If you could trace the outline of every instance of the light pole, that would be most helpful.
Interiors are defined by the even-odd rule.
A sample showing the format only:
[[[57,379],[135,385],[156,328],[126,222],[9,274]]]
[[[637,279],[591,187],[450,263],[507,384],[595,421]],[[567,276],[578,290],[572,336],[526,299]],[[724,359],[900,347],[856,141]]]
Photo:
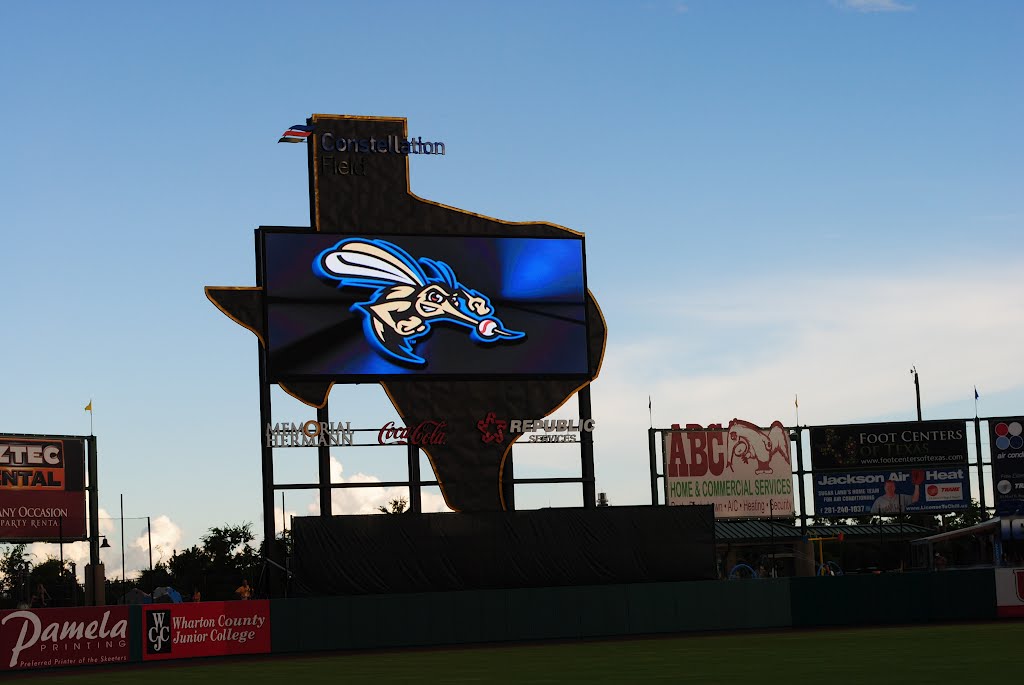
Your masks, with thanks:
[[[918,421],[922,421],[921,399],[920,392],[919,376],[915,365],[911,368],[910,372],[913,376],[914,380],[916,401],[917,419]]]

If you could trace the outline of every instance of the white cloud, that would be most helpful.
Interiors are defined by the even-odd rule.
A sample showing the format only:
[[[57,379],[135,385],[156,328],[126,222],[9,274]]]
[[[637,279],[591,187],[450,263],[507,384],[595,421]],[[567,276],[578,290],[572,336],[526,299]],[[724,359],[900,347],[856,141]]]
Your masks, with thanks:
[[[148,569],[150,561],[148,532],[145,519],[131,518],[125,520],[124,566],[128,578],[136,577],[140,571]],[[99,533],[107,539],[110,547],[100,549],[100,557],[107,579],[120,578],[122,570],[120,519],[101,508],[99,512]],[[153,546],[152,559],[154,566],[160,561],[169,559],[182,540],[182,529],[166,515],[159,515],[150,519]],[[89,562],[89,543],[84,541],[63,544],[63,556],[65,563],[74,562],[79,582],[84,582],[85,567]],[[33,564],[41,563],[50,558],[60,558],[61,552],[60,544],[37,542],[27,546],[26,551]]]
[[[899,12],[912,11],[915,6],[893,0],[833,0],[833,4],[845,9],[864,13],[875,12]]]
[[[622,340],[615,335],[615,318],[609,318],[609,343],[602,373],[593,387],[594,414],[600,424],[595,436],[595,455],[599,490],[607,490],[614,501],[624,504],[648,501],[647,457],[648,395],[653,397],[654,424],[727,422],[736,417],[766,425],[777,418],[790,426],[795,420],[794,395],[799,394],[801,424],[851,423],[888,415],[913,420],[915,408],[912,364],[920,371],[925,419],[973,416],[973,385],[992,394],[1020,389],[1020,340],[1024,338],[1024,317],[1014,315],[1016,303],[1024,299],[1024,283],[1017,278],[986,275],[985,269],[965,264],[933,264],[929,274],[835,277],[791,276],[784,280],[747,282],[691,294],[686,301],[713,304],[681,307],[670,300],[652,302],[649,320],[658,322],[644,337]],[[931,408],[942,405],[953,415],[937,416]]]
[[[332,511],[333,515],[350,514],[370,514],[379,513],[378,507],[388,505],[390,501],[403,496],[407,501],[409,494],[407,487],[365,487],[337,489],[332,490]],[[330,464],[331,483],[365,483],[380,482],[380,478],[362,473],[357,473],[347,477],[343,476],[344,468],[340,461],[332,456]],[[443,512],[450,511],[440,495],[424,492],[422,496],[422,512]],[[320,515],[319,497],[314,497],[306,509],[310,515]]]

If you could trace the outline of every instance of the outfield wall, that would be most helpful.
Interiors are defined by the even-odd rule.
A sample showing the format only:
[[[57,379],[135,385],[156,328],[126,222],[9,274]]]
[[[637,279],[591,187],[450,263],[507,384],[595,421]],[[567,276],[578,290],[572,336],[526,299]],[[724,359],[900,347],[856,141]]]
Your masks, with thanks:
[[[0,612],[0,671],[237,654],[284,653],[448,645],[512,641],[569,640],[649,634],[991,620],[997,617],[997,577],[1000,583],[1000,603],[1024,601],[1017,583],[1024,585],[1024,569],[973,570],[854,576],[687,582],[356,596],[67,609],[42,609]]]

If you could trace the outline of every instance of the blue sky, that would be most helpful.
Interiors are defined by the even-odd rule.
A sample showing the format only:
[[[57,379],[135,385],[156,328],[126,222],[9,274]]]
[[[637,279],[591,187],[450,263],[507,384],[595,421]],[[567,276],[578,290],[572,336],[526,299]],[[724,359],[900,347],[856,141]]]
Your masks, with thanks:
[[[982,415],[1024,414],[1024,384],[1019,357],[1024,321],[1018,252],[1023,222],[1024,8],[1017,2],[798,0],[784,2],[579,2],[37,3],[0,4],[1,123],[0,196],[5,291],[0,432],[87,434],[86,402],[93,398],[100,451],[101,507],[113,516],[122,492],[127,516],[158,519],[161,550],[190,545],[210,526],[261,519],[255,339],[208,304],[202,286],[253,284],[252,230],[259,225],[309,225],[304,149],[275,143],[282,130],[314,112],[408,117],[410,133],[446,142],[447,155],[411,159],[411,189],[421,197],[507,220],[544,220],[587,233],[589,282],[610,326],[605,365],[593,389],[598,487],[616,504],[647,503],[647,397],[657,423],[793,419],[793,395],[799,393],[802,424],[913,419],[912,363],[920,370],[925,418],[972,417],[977,384]],[[398,418],[378,386],[336,388],[331,413],[363,428]],[[355,450],[336,454],[339,479],[402,478],[402,450]],[[575,453],[523,449],[516,475],[573,475]],[[578,487],[562,486],[516,492],[522,506],[578,505]],[[276,464],[280,480],[314,480],[315,455],[282,450]],[[337,501],[348,513],[370,509],[390,494],[366,491]],[[302,405],[275,393],[275,420],[311,419]],[[307,515],[313,497],[288,493],[287,512]],[[129,544],[141,528],[132,517]]]

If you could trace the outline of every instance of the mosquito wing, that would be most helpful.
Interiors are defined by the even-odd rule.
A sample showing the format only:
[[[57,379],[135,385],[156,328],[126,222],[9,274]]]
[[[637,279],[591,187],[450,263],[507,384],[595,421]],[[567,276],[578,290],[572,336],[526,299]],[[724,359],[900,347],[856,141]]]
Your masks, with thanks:
[[[403,249],[385,241],[354,239],[348,239],[321,253],[317,261],[317,265],[322,275],[330,279],[339,281],[339,286],[374,287],[389,286],[399,284],[420,287],[426,285],[426,276],[416,262]]]

